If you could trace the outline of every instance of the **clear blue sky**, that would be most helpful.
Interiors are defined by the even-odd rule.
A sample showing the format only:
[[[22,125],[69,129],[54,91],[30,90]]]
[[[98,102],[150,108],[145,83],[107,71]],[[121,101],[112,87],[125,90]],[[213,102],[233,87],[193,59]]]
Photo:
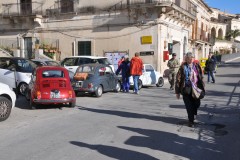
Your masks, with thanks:
[[[209,6],[213,8],[217,8],[228,13],[235,14],[239,13],[240,15],[240,0],[204,0],[208,5]]]

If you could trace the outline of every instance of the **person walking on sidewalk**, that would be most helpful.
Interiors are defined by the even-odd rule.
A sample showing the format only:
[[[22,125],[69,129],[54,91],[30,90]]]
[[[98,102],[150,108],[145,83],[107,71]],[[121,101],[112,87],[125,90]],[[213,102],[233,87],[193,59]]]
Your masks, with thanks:
[[[205,92],[202,71],[200,65],[198,64],[193,63],[193,61],[194,55],[190,52],[189,51],[186,55],[186,62],[183,63],[180,67],[178,72],[177,73],[175,87],[176,98],[178,99],[180,98],[180,94],[182,94],[184,103],[187,111],[189,123],[188,124],[189,127],[192,127],[194,123],[194,118],[196,114],[197,116],[197,111],[200,106],[201,102],[200,103],[200,98],[194,98],[193,96],[192,89],[193,85]]]
[[[137,51],[135,54],[135,57],[132,58],[130,64],[130,73],[133,77],[134,85],[134,92],[135,94],[139,94],[139,88],[138,84],[139,78],[142,74],[143,67],[143,63],[141,58],[139,57],[140,55]]]
[[[176,53],[173,53],[172,56],[172,58],[168,61],[167,65],[169,68],[169,74],[168,78],[170,85],[170,89],[173,90],[174,88],[174,84],[176,79],[176,75],[179,67],[179,65],[180,67],[179,62],[176,58]]]
[[[206,69],[208,76],[208,83],[210,83],[210,79],[210,77],[212,81],[211,82],[214,83],[215,83],[215,78],[214,73],[216,66],[216,62],[215,57],[211,54],[213,53],[209,53],[208,60],[206,62],[205,67],[206,65]]]
[[[127,55],[124,56],[124,61],[121,63],[116,72],[116,74],[117,76],[120,72],[121,70],[122,80],[122,88],[123,92],[129,92],[130,84],[129,80],[130,74],[130,63],[129,59]]]

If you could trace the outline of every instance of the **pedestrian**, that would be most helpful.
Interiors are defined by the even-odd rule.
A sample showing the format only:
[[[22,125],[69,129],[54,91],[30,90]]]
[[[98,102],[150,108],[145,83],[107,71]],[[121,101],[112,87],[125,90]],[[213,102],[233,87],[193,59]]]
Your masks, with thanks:
[[[189,51],[186,55],[186,62],[183,63],[180,67],[178,72],[177,73],[175,87],[176,98],[178,99],[180,98],[180,94],[182,94],[184,103],[187,111],[188,117],[189,123],[188,121],[188,126],[191,127],[193,126],[195,117],[197,115],[197,111],[200,106],[200,97],[195,98],[193,91],[193,87],[198,89],[205,93],[203,78],[203,76],[200,65],[198,64],[193,63],[193,61],[194,55],[190,52]]]
[[[124,56],[124,61],[121,63],[116,72],[116,74],[117,76],[120,72],[121,70],[122,80],[122,88],[123,92],[127,92],[127,93],[129,92],[130,84],[129,80],[130,74],[130,63],[129,59],[127,55]]]
[[[118,62],[118,68],[124,60],[124,56],[122,56],[120,60]]]
[[[140,55],[137,51],[135,54],[135,57],[132,58],[130,64],[130,73],[133,77],[134,85],[134,92],[135,94],[139,94],[139,88],[138,84],[139,78],[142,74],[143,67],[143,63],[141,58],[139,57]]]
[[[172,90],[174,89],[174,85],[176,77],[177,72],[180,65],[179,66],[179,62],[176,58],[176,53],[174,53],[173,52],[172,57],[168,62],[167,65],[169,68],[169,74],[168,78],[170,86],[171,91]]]
[[[211,77],[211,82],[214,83],[215,83],[215,78],[214,73],[216,66],[216,62],[215,57],[211,54],[213,53],[209,53],[208,58],[208,59],[205,64],[206,67],[205,68],[207,72],[208,76],[208,83],[210,83],[210,79]]]

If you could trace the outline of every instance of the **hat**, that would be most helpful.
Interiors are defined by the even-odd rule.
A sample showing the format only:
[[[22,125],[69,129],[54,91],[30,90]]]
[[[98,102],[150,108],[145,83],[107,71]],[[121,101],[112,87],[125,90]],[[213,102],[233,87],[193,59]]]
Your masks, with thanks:
[[[176,53],[172,53],[172,56],[176,56]]]
[[[194,58],[195,57],[193,53],[191,52],[187,52],[185,56],[187,57],[191,57]]]
[[[129,58],[128,55],[125,55],[124,57],[125,59]]]

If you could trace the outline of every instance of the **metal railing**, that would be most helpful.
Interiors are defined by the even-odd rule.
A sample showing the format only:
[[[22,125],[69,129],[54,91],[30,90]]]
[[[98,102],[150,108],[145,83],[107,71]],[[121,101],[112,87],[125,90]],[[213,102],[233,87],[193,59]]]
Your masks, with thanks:
[[[43,3],[35,2],[31,2],[33,3],[14,3],[2,4],[3,12],[2,11],[2,16],[28,16],[32,15],[41,14],[42,16],[43,12],[42,7]]]

